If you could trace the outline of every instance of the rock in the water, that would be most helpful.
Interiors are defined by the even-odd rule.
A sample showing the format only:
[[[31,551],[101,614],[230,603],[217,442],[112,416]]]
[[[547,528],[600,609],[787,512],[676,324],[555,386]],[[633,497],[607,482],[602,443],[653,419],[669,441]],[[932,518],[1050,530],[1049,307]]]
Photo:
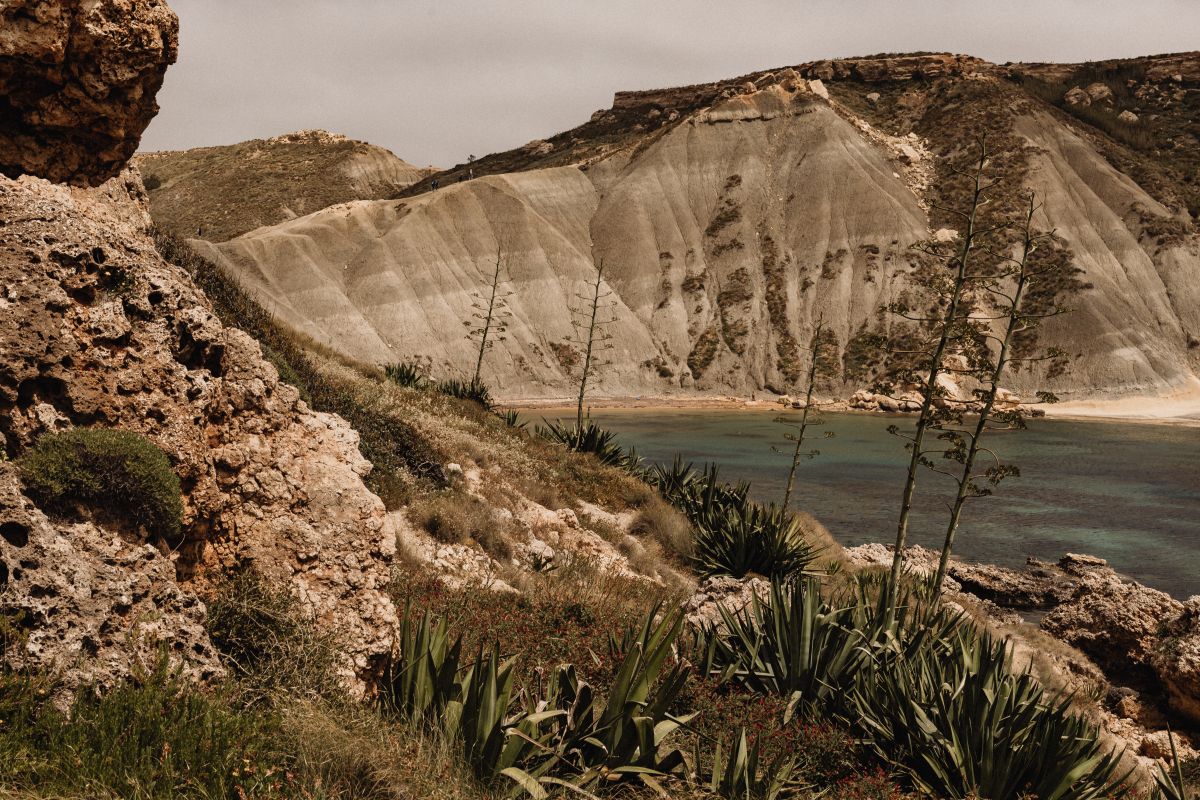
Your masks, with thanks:
[[[137,148],[142,133],[158,110],[155,99],[167,67],[177,59],[179,20],[163,0],[7,0],[0,7],[0,172],[9,176],[32,174],[58,182],[96,185],[117,175]]]

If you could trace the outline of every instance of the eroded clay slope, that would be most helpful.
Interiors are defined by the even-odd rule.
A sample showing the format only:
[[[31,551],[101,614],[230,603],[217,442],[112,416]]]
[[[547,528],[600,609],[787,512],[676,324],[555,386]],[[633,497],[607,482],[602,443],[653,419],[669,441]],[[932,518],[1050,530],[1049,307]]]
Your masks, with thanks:
[[[1047,387],[1070,399],[1198,392],[1200,359],[1200,239],[1169,186],[1151,179],[1146,158],[1029,95],[1010,71],[975,60],[912,57],[824,63],[752,76],[754,80],[619,97],[615,107],[568,135],[479,161],[482,177],[433,190],[428,180],[399,200],[332,208],[205,249],[207,254],[275,304],[290,323],[350,354],[378,362],[429,358],[438,373],[464,372],[474,362],[463,329],[498,247],[507,255],[514,321],[484,372],[503,398],[566,396],[571,365],[569,301],[593,264],[603,260],[614,297],[614,365],[600,391],[609,394],[791,390],[806,364],[805,346],[818,318],[837,336],[845,391],[865,384],[863,344],[870,333],[892,323],[879,309],[900,290],[915,259],[911,246],[949,224],[935,206],[944,202],[945,161],[986,129],[1017,154],[1003,163],[1007,193],[1034,188],[1046,206],[1038,221],[1059,234],[1064,256],[1082,270],[1084,287],[1065,299],[1074,313],[1049,323],[1043,340],[1077,356],[1068,374],[1050,381],[1036,366],[1011,379],[1018,392]],[[630,137],[618,146],[607,127],[620,124]],[[598,130],[595,146],[584,146],[583,135]],[[494,173],[502,163],[519,171]]]

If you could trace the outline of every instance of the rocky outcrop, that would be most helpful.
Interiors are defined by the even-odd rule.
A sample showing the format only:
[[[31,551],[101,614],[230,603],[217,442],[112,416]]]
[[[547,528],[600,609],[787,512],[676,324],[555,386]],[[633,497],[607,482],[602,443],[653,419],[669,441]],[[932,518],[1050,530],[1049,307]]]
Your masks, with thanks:
[[[1070,598],[1052,610],[1042,622],[1042,629],[1090,655],[1108,673],[1127,683],[1152,681],[1155,654],[1161,642],[1160,629],[1164,622],[1179,617],[1183,605],[1163,592],[1143,586],[1119,575],[1098,558],[1083,563],[1076,557],[1069,557],[1060,563],[1067,572],[1078,576],[1078,584]]]
[[[79,650],[118,648],[117,638],[84,642],[88,630],[127,632],[134,623],[131,608],[164,605],[156,635],[207,670],[211,656],[194,626],[204,613],[197,600],[211,579],[233,569],[250,568],[288,586],[320,627],[336,633],[345,649],[345,676],[368,677],[390,648],[396,615],[385,589],[396,537],[381,502],[361,482],[371,465],[359,455],[357,435],[340,418],[311,411],[262,357],[258,344],[243,332],[223,327],[184,271],[161,260],[150,237],[146,200],[136,173],[128,172],[96,189],[71,188],[35,178],[0,179],[0,251],[0,305],[6,323],[0,330],[0,427],[9,457],[18,456],[46,432],[77,426],[117,427],[141,432],[167,452],[184,488],[184,542],[115,541],[115,533],[84,517],[37,522],[39,548],[74,547],[77,559],[40,559],[37,571],[23,566],[25,556],[9,543],[2,552],[8,579],[3,608],[54,618],[54,625],[79,629],[79,636],[37,639],[39,661],[62,663]],[[95,597],[85,604],[69,591],[52,600],[39,586],[63,586]],[[117,672],[124,661],[115,654],[92,668],[103,673]],[[8,507],[28,509],[29,504],[10,488]],[[152,593],[122,589],[122,580],[130,586],[155,585]]]
[[[800,68],[805,76],[827,81],[834,80],[855,80],[867,83],[877,83],[937,78],[990,70],[992,65],[981,59],[966,55],[945,53],[886,56],[827,60],[805,65]]]
[[[63,684],[70,689],[86,682],[104,682],[129,673],[135,663],[151,663],[159,644],[167,644],[195,678],[203,682],[225,674],[204,629],[205,607],[193,592],[176,582],[174,564],[156,548],[144,542],[132,542],[87,520],[65,524],[51,521],[23,495],[15,466],[0,462],[0,610],[21,612],[14,617],[24,651],[10,654],[21,662],[59,666]]]
[[[1058,570],[1031,559],[1026,570],[1018,570],[992,565],[952,561],[948,569],[949,576],[955,579],[964,591],[1007,608],[1031,610],[1052,608],[1070,598],[1075,588],[1075,582]]]
[[[713,576],[703,581],[685,603],[686,614],[689,624],[701,628],[723,628],[723,619],[722,610],[731,615],[737,615],[752,606],[755,596],[762,600],[768,596],[771,583],[760,577],[735,578],[728,576]]]
[[[1162,637],[1150,659],[1162,684],[1167,690],[1172,708],[1195,721],[1200,723],[1200,595],[1184,602],[1181,614],[1166,622],[1162,629]]]
[[[0,172],[9,176],[31,174],[62,182],[95,185],[117,175],[136,150],[142,132],[157,112],[155,97],[167,68],[177,57],[179,20],[163,0],[62,0],[54,3],[37,0],[12,0],[0,5]]]

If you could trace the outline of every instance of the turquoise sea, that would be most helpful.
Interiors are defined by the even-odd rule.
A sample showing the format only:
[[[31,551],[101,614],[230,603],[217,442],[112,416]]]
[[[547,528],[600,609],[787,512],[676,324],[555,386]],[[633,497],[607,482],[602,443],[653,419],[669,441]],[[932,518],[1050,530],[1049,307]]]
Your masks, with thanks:
[[[1200,428],[1091,421],[1041,420],[1031,420],[1028,430],[992,434],[990,445],[1002,456],[1018,464],[1022,475],[1004,480],[994,496],[971,501],[965,511],[955,551],[964,558],[1005,565],[1022,565],[1028,556],[1054,561],[1067,551],[1105,557],[1116,570],[1182,599],[1200,592]],[[792,505],[816,516],[844,546],[893,539],[907,457],[902,440],[887,433],[888,425],[912,426],[912,418],[857,414],[828,414],[812,443],[822,453],[799,467]],[[727,480],[749,480],[757,500],[779,500],[782,495],[789,457],[770,448],[788,449],[784,426],[772,422],[778,414],[757,411],[621,409],[593,411],[593,420],[619,434],[620,441],[651,461],[670,462],[677,452],[695,463],[717,462]],[[946,516],[945,503],[953,489],[949,479],[926,471],[921,475],[911,541],[928,546],[941,546]],[[556,413],[530,411],[523,418],[556,417]],[[835,433],[834,439],[820,439],[826,429]]]

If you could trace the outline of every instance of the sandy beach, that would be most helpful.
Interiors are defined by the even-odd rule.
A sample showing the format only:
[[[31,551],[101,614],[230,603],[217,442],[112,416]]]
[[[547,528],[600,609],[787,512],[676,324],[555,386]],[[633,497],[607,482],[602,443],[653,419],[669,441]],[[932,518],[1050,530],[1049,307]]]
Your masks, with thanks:
[[[1134,396],[1121,398],[1074,401],[1037,406],[1045,411],[1048,418],[1200,427],[1200,388],[1165,396]],[[598,397],[587,402],[588,408],[611,410],[641,409],[718,410],[758,412],[778,412],[786,408],[774,394],[751,398],[722,395],[662,395],[629,397]],[[502,405],[551,415],[566,416],[575,414],[574,399],[559,397],[515,400]],[[875,415],[885,413],[850,408],[845,399],[820,400],[822,410],[831,412]],[[888,416],[907,417],[913,414],[897,413]]]

